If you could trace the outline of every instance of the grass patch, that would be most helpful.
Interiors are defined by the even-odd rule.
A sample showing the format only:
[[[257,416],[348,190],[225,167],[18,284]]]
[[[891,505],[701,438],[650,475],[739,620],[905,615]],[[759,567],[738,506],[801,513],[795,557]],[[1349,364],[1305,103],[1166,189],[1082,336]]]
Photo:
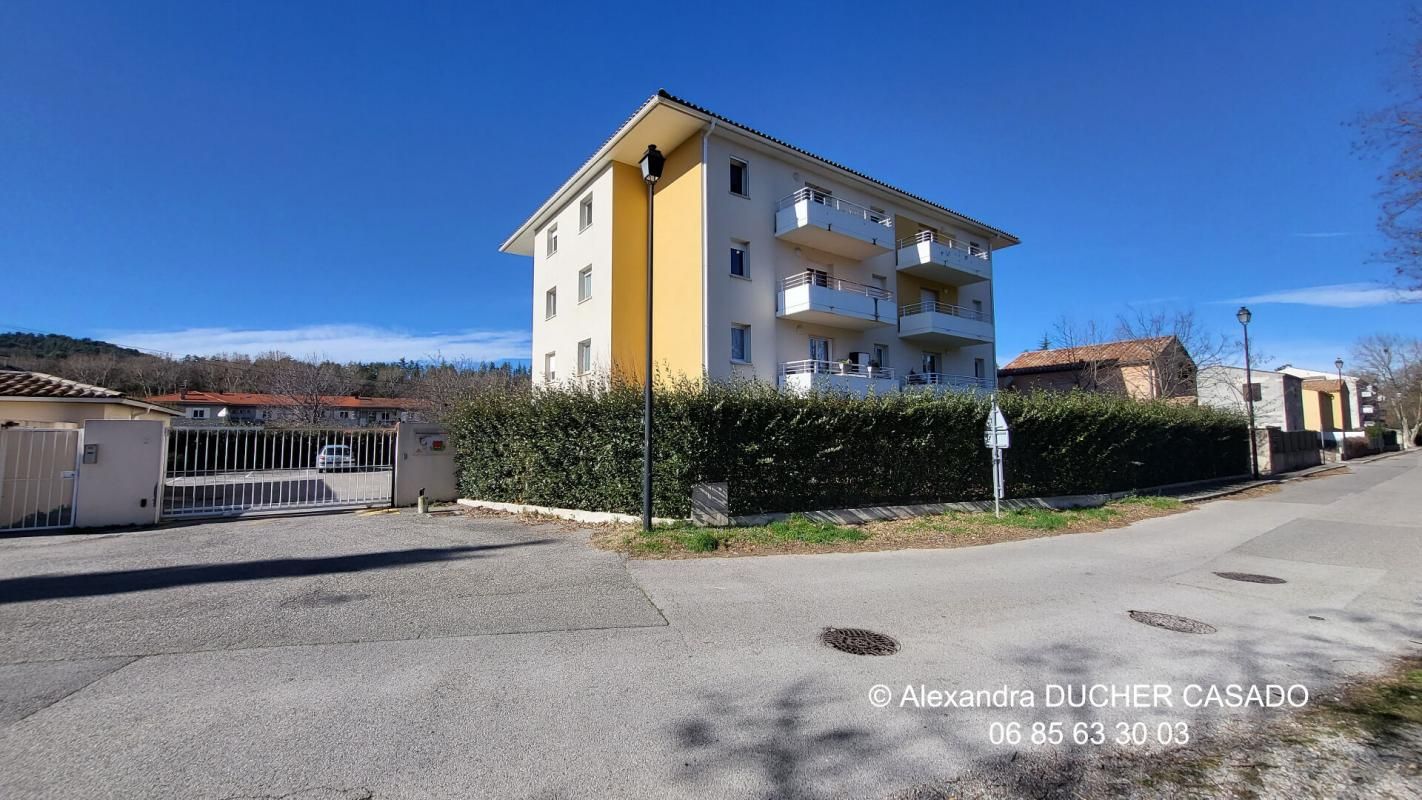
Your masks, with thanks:
[[[858,528],[811,520],[798,514],[784,520],[773,522],[766,525],[723,528],[704,528],[685,523],[657,527],[649,532],[640,532],[629,536],[627,542],[632,552],[648,555],[661,555],[680,552],[689,553],[706,553],[737,547],[773,546],[800,543],[812,545],[825,545],[840,542],[854,542],[866,539],[869,534]]]
[[[1185,506],[1184,502],[1172,497],[1154,496],[1132,496],[1108,503],[1108,507],[1113,506],[1141,507],[1160,510],[1177,510]]]
[[[1412,658],[1400,669],[1390,676],[1354,687],[1337,700],[1325,703],[1321,708],[1326,717],[1340,724],[1358,727],[1378,737],[1390,737],[1396,735],[1398,731],[1407,726],[1422,726],[1422,659]]]

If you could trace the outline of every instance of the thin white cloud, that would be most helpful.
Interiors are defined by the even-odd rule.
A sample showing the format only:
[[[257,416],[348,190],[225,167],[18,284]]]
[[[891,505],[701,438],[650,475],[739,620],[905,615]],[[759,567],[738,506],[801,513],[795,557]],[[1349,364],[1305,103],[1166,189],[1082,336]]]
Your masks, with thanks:
[[[1374,283],[1347,283],[1283,290],[1222,302],[1249,304],[1288,304],[1340,308],[1356,308],[1422,301],[1422,290],[1402,290]]]
[[[451,360],[528,360],[531,349],[531,333],[523,330],[470,330],[447,333],[419,333],[362,325],[313,325],[286,329],[268,329],[194,328],[170,331],[111,331],[103,333],[102,338],[126,346],[175,354],[203,356],[221,353],[239,353],[251,355],[272,351],[279,351],[301,358],[316,356],[336,361],[394,361],[403,358],[417,362],[439,356]]]
[[[1292,236],[1302,238],[1333,238],[1351,236],[1351,232],[1333,231],[1324,231],[1322,232],[1300,232],[1291,234]]]

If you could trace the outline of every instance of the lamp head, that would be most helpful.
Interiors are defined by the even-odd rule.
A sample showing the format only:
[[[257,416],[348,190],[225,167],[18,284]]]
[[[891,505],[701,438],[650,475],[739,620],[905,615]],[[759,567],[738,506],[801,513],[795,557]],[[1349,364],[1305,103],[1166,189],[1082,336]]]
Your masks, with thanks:
[[[665,158],[655,145],[649,145],[640,162],[643,178],[646,183],[653,184],[657,182],[662,175],[665,162]]]
[[[1252,314],[1248,308],[1244,306],[1241,306],[1236,315],[1238,321],[1243,325],[1248,325],[1252,318]]]

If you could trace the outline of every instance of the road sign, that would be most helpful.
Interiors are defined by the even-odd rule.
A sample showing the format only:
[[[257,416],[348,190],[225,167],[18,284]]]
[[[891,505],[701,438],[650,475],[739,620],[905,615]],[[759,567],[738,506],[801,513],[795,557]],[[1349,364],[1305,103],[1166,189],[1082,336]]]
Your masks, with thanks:
[[[992,450],[994,509],[995,515],[1000,517],[1000,503],[1005,494],[1005,483],[1003,471],[1003,450],[1009,447],[1009,431],[1007,422],[1000,409],[994,396],[984,432],[984,445]]]

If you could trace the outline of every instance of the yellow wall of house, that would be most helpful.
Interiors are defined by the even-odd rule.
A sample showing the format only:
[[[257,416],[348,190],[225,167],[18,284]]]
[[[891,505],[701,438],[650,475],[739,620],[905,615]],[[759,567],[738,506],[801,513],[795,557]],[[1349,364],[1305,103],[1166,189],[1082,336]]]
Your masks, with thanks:
[[[654,353],[656,368],[664,379],[687,378],[698,380],[704,375],[703,354],[704,331],[701,223],[703,207],[701,149],[700,137],[692,137],[668,155],[662,179],[657,184],[654,196]]]
[[[939,295],[938,302],[953,305],[958,305],[958,287],[951,286],[930,281],[905,273],[900,272],[897,276],[896,301],[901,306],[913,304],[921,302],[921,290],[925,288],[936,289]]]
[[[1304,417],[1304,428],[1308,430],[1323,431],[1334,431],[1339,429],[1339,422],[1342,418],[1341,407],[1336,393],[1303,389]]]
[[[0,423],[10,421],[34,427],[33,423],[64,423],[61,427],[79,426],[87,419],[137,419],[160,420],[167,425],[172,415],[117,403],[101,403],[53,401],[23,401],[0,398]]]
[[[645,364],[645,340],[646,188],[638,167],[619,163],[613,163],[611,311],[611,356],[613,373],[629,379],[640,380]]]

